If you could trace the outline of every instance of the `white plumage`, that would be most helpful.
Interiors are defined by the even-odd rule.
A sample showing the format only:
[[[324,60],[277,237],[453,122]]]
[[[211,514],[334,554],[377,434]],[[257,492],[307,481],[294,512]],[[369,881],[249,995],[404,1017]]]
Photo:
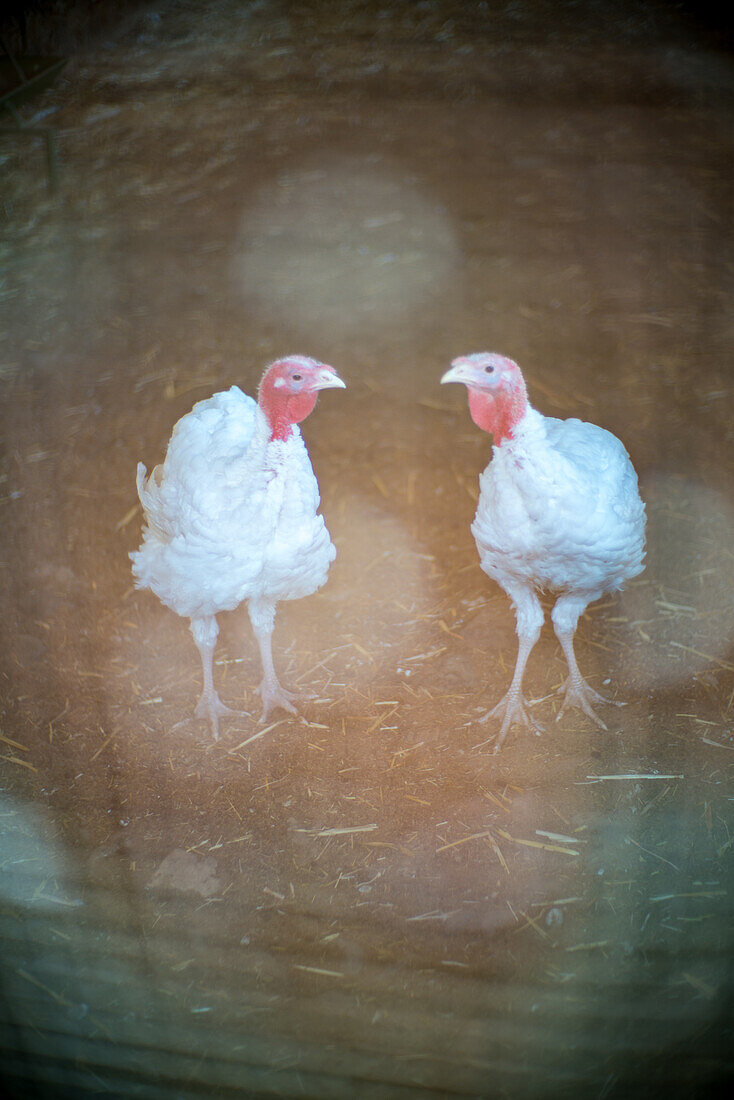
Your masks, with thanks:
[[[137,485],[146,520],[141,548],[131,555],[137,588],[150,588],[166,606],[191,620],[191,628],[202,658],[204,689],[196,715],[209,718],[216,738],[219,716],[230,712],[220,701],[213,686],[212,663],[217,634],[216,613],[238,607],[245,599],[261,652],[264,674],[260,689],[264,704],[263,721],[272,707],[280,705],[293,712],[292,698],[279,684],[273,668],[271,642],[276,602],[312,594],[325,582],[336,552],[318,508],[320,500],[317,482],[297,423],[313,409],[319,389],[344,385],[332,368],[296,355],[271,365],[262,380],[257,403],[235,386],[198,404],[175,425],[164,461],[147,479],[144,465],[138,465]]]
[[[558,594],[552,613],[553,624],[569,665],[564,706],[577,706],[602,726],[590,703],[606,702],[583,681],[574,657],[573,638],[579,616],[589,603],[644,570],[645,512],[638,490],[636,474],[622,443],[608,431],[577,419],[561,420],[545,417],[529,406],[521,370],[513,361],[492,353],[481,353],[456,359],[442,381],[460,381],[468,386],[471,413],[477,425],[494,434],[493,460],[480,477],[480,498],[472,527],[483,570],[505,590],[515,606],[519,647],[515,673],[507,695],[490,714],[503,717],[497,748],[514,721],[537,727],[527,714],[521,692],[522,679],[527,658],[539,635],[544,615],[536,592],[548,590]]]

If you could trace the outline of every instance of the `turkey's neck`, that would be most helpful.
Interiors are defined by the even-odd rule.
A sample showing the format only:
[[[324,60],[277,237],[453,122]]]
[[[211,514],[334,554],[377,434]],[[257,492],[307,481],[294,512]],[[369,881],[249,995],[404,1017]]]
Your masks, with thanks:
[[[483,430],[492,433],[494,446],[500,446],[504,439],[512,439],[514,429],[524,417],[528,408],[527,394],[524,384],[520,381],[508,390],[503,390],[496,394],[491,394],[478,389],[468,389],[469,405],[472,418],[476,425]]]
[[[271,388],[270,392],[260,393],[259,398],[259,404],[268,421],[271,431],[271,440],[286,441],[292,433],[293,426],[306,418],[314,409],[317,399],[317,392],[281,396]]]

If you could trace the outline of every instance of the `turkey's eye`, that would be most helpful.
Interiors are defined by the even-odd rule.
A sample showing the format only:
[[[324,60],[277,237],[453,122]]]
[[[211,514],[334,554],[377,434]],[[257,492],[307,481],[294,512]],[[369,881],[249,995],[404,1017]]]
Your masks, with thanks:
[[[298,382],[302,380],[302,375],[300,374],[293,374],[292,376],[292,380],[296,382]]]
[[[493,365],[488,365],[484,367],[486,373],[490,374],[493,373],[495,369]]]

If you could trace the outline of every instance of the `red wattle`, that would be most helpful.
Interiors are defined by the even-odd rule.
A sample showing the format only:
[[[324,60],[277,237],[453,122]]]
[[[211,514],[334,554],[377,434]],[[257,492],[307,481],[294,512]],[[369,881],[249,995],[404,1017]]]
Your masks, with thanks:
[[[259,398],[260,407],[266,416],[271,427],[271,440],[287,440],[291,434],[293,425],[302,421],[313,411],[317,400],[317,392],[304,392],[297,394],[287,394],[281,395],[277,389],[266,381],[261,387]]]
[[[505,438],[512,438],[512,430],[526,412],[527,400],[525,393],[514,389],[510,390],[503,389],[494,394],[482,390],[469,388],[468,393],[470,413],[474,422],[480,429],[492,433],[494,446],[499,446]]]

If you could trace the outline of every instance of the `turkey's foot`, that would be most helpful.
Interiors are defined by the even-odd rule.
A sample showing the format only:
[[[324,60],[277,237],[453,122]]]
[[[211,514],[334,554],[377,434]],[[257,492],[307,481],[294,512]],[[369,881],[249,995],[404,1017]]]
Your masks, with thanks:
[[[298,699],[298,696],[284,689],[277,679],[272,680],[264,679],[259,686],[259,690],[263,703],[263,711],[260,719],[261,723],[266,721],[271,710],[279,707],[294,715],[298,713],[295,703]]]
[[[601,728],[606,731],[607,726],[594,711],[592,704],[613,705],[622,706],[623,702],[609,699],[594,690],[581,678],[576,679],[569,677],[566,681],[563,688],[565,695],[563,703],[556,717],[556,721],[560,720],[568,707],[577,707]]]
[[[500,730],[493,752],[498,753],[511,726],[515,724],[521,725],[538,735],[545,731],[542,726],[528,713],[526,701],[520,692],[509,690],[499,703],[479,719],[479,723],[485,723],[491,718],[502,719]]]
[[[195,717],[209,721],[215,741],[219,739],[219,719],[226,717],[241,717],[243,712],[231,709],[222,702],[216,692],[209,694],[205,692],[201,697],[195,710]]]

